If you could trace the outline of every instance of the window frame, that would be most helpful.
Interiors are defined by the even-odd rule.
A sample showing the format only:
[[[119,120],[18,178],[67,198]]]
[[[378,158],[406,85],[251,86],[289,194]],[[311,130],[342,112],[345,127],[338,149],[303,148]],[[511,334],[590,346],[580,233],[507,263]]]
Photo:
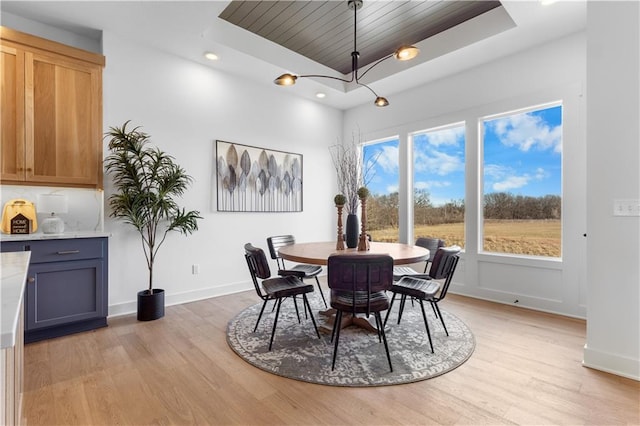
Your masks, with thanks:
[[[463,218],[463,243],[462,249],[463,253],[467,244],[467,179],[467,173],[468,169],[467,165],[468,157],[467,149],[468,139],[468,129],[469,121],[464,119],[451,120],[446,124],[441,124],[433,126],[429,126],[421,130],[412,131],[408,133],[408,143],[410,151],[410,164],[408,168],[410,169],[410,183],[409,187],[410,191],[410,202],[408,207],[411,211],[411,221],[408,225],[411,231],[411,235],[414,240],[417,238],[415,234],[415,201],[414,197],[415,193],[415,137],[423,134],[436,132],[456,128],[462,128],[463,132],[464,169],[463,172],[463,188],[464,186],[463,200],[465,208],[465,212]]]
[[[564,188],[565,160],[564,152],[565,128],[565,110],[566,106],[564,100],[560,98],[555,100],[537,103],[526,107],[504,108],[507,110],[499,113],[478,114],[477,121],[477,179],[478,183],[477,192],[477,222],[476,226],[477,236],[477,252],[479,256],[493,257],[503,259],[525,259],[534,261],[553,262],[562,262],[564,247],[564,222],[565,208]],[[485,176],[484,169],[485,157],[484,146],[485,122],[505,117],[552,108],[561,106],[561,121],[562,133],[561,138],[563,146],[560,161],[560,182],[561,212],[560,223],[561,227],[560,234],[560,256],[544,256],[525,254],[498,252],[487,251],[484,247],[484,198]]]

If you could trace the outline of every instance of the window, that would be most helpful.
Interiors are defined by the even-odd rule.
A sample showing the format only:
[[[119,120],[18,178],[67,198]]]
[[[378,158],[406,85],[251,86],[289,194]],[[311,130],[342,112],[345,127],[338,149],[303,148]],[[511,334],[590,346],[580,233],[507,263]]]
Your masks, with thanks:
[[[374,241],[399,242],[398,223],[399,217],[398,213],[399,203],[398,193],[399,187],[399,170],[398,166],[399,158],[399,139],[396,138],[373,142],[369,142],[363,145],[363,176],[364,182],[371,194],[367,202],[367,231]]]
[[[554,257],[561,257],[562,122],[562,105],[557,104],[481,119],[483,156],[483,206],[482,251],[489,252]]]
[[[443,239],[447,245],[458,245],[464,248],[465,184],[465,125],[463,123],[424,131],[412,135],[413,145],[413,176],[414,214],[413,233],[415,238],[422,237],[433,237]]]

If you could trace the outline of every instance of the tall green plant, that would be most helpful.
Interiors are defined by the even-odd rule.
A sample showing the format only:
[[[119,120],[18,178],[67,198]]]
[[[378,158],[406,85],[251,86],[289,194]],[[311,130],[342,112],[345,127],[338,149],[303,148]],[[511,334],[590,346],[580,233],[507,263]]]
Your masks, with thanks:
[[[110,155],[105,159],[106,172],[112,176],[116,191],[109,197],[110,216],[120,219],[134,227],[140,234],[149,273],[149,293],[153,292],[153,267],[159,248],[163,245],[169,231],[177,231],[185,235],[191,234],[198,229],[197,219],[202,219],[198,211],[188,211],[179,207],[175,199],[182,196],[192,181],[192,177],[187,174],[185,170],[174,162],[174,158],[159,149],[148,146],[150,136],[137,128],[127,129],[128,121],[120,127],[111,127],[105,136],[109,138]]]

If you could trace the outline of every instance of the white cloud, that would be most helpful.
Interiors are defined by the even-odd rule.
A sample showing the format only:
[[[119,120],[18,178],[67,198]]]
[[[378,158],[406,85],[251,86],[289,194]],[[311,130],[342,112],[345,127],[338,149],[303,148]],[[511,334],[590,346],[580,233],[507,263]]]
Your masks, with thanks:
[[[508,174],[513,173],[512,169],[508,167],[495,164],[484,164],[484,172],[485,176],[487,176],[497,180],[502,178]]]
[[[549,174],[542,168],[538,168],[536,169],[535,178],[537,180],[542,180],[546,178]]]
[[[541,117],[528,113],[522,113],[490,121],[486,124],[493,127],[502,144],[509,147],[516,147],[522,151],[526,152],[533,148],[541,150],[551,149],[555,152],[561,152],[562,148],[562,130],[561,126],[550,127]]]
[[[428,189],[431,187],[429,182],[423,181],[417,181],[419,182],[414,182],[414,188],[421,190]]]
[[[372,158],[376,158],[376,165],[382,169],[386,173],[394,173],[398,171],[399,165],[398,163],[399,159],[399,151],[398,147],[394,146],[388,146],[384,145],[381,150],[376,150],[376,153],[380,153],[379,155],[375,154]]]
[[[511,176],[499,182],[495,182],[492,186],[493,189],[498,192],[507,192],[510,190],[520,188],[527,185],[531,177],[524,175],[526,176]]]
[[[418,172],[425,172],[442,176],[446,175],[453,172],[464,171],[464,163],[460,157],[433,150],[429,152],[420,151],[416,152],[414,159],[415,169]]]
[[[414,187],[415,189],[424,190],[428,190],[434,188],[444,188],[449,187],[453,184],[449,181],[438,181],[432,180],[434,181],[422,181],[414,182]]]
[[[464,140],[465,132],[465,128],[462,126],[435,131],[432,131],[425,134],[427,142],[431,145],[437,147],[441,145],[446,145],[453,146],[457,145]]]
[[[400,191],[399,190],[399,188],[397,184],[393,185],[388,185],[386,188],[386,194],[389,194]]]
[[[507,192],[512,189],[516,189],[524,187],[532,180],[544,180],[550,175],[545,169],[540,167],[536,169],[533,176],[527,173],[520,175],[516,175],[516,170],[508,166],[504,166],[493,164],[484,165],[484,174],[488,185],[494,190],[500,192]]]

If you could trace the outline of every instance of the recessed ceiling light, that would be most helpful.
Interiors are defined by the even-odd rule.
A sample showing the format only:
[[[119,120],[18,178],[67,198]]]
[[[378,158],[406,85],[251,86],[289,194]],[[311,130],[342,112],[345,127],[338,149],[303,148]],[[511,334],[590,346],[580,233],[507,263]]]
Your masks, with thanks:
[[[206,58],[213,61],[218,60],[219,58],[215,53],[211,52],[207,52],[204,54],[205,58]]]
[[[318,92],[317,94],[316,92],[316,97],[321,99],[326,97],[326,94],[322,92]]]

